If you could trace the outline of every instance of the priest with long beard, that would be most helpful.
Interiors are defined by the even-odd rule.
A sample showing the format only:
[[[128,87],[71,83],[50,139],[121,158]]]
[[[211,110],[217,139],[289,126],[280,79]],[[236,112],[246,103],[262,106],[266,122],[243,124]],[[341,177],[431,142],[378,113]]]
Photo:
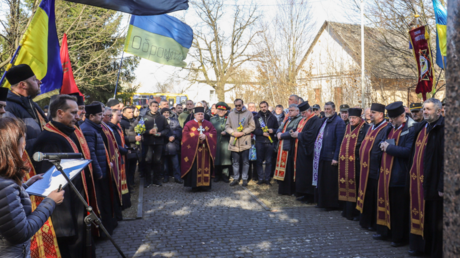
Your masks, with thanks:
[[[204,107],[196,107],[194,111],[194,119],[186,122],[182,134],[181,165],[181,177],[184,181],[184,187],[192,187],[192,191],[205,190],[211,190],[211,180],[214,163],[216,148],[217,133],[212,123],[204,119]]]

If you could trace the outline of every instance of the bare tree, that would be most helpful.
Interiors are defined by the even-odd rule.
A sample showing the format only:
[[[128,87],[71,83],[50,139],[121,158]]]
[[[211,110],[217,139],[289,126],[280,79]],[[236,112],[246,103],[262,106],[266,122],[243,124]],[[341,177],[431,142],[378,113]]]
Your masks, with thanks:
[[[297,93],[297,79],[304,62],[304,58],[309,45],[311,34],[308,30],[315,25],[314,23],[311,11],[312,10],[308,0],[279,0],[277,6],[277,12],[275,18],[262,23],[260,25],[262,31],[259,35],[261,39],[263,50],[262,54],[260,55],[258,68],[260,83],[268,86],[265,91],[266,96],[272,96],[268,99],[274,101],[277,99],[286,99],[290,94]]]
[[[195,38],[192,45],[193,49],[189,53],[194,60],[191,65],[191,71],[190,80],[206,83],[215,89],[220,102],[225,100],[225,93],[234,89],[235,85],[225,88],[229,84],[234,84],[234,77],[238,75],[238,70],[243,69],[243,65],[256,57],[252,48],[255,44],[256,31],[254,31],[255,23],[260,17],[257,11],[257,6],[251,3],[241,6],[236,4],[232,7],[226,7],[228,2],[223,0],[197,0],[192,3],[201,22],[194,27]],[[234,10],[231,14],[226,14],[229,8]]]

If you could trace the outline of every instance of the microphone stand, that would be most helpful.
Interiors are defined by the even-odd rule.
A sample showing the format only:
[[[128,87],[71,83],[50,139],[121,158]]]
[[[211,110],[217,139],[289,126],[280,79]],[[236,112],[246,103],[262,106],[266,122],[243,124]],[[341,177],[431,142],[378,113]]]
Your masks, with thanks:
[[[126,257],[119,247],[115,242],[111,236],[107,231],[103,225],[101,221],[94,212],[91,206],[89,206],[85,199],[81,195],[75,186],[67,175],[63,170],[62,166],[60,164],[60,160],[47,160],[52,163],[56,168],[64,177],[68,183],[73,192],[77,195],[80,200],[84,205],[88,214],[84,219],[86,226],[86,247],[87,257],[92,258],[92,243],[91,239],[92,235],[91,232],[92,228],[91,224],[94,224],[96,228],[100,228],[110,240],[119,253],[123,258],[127,258]],[[84,174],[84,170],[80,172]]]

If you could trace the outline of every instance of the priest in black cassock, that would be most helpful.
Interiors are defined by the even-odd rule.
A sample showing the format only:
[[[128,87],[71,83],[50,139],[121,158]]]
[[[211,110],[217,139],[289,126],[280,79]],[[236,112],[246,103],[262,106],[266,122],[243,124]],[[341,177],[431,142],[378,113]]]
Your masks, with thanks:
[[[386,139],[388,126],[389,126],[386,120],[384,119],[385,105],[377,103],[373,103],[371,106],[371,112],[370,116],[372,125],[368,130],[360,148],[360,177],[359,188],[357,200],[357,208],[361,213],[360,226],[374,232],[376,230],[377,210],[377,195],[378,183],[380,172],[380,167],[383,153],[379,145]]]
[[[277,132],[277,137],[279,141],[278,151],[276,161],[276,167],[274,177],[274,179],[279,181],[279,186],[278,193],[282,195],[292,195],[296,192],[295,188],[296,186],[294,181],[295,153],[295,145],[296,139],[291,136],[290,132],[295,132],[302,117],[299,113],[299,109],[297,104],[291,104],[288,110],[288,114],[289,118],[281,125]]]
[[[291,137],[297,138],[295,145],[296,160],[295,173],[294,180],[295,178],[296,192],[299,197],[296,199],[307,204],[314,202],[314,198],[315,188],[312,184],[313,156],[315,137],[321,125],[321,119],[316,116],[308,102],[306,101],[298,105],[301,114],[303,118],[299,123],[296,132],[291,132]]]
[[[37,137],[31,153],[39,152],[48,153],[83,153],[86,159],[90,159],[87,144],[83,135],[79,129],[75,127],[78,106],[75,98],[67,95],[60,95],[50,105],[50,113],[52,121],[46,124],[43,131]],[[85,208],[78,197],[68,185],[62,188],[65,190],[65,197],[63,203],[56,207],[51,217],[53,222],[60,252],[62,257],[79,258],[86,256],[85,244],[86,240],[84,218],[86,214]],[[96,196],[91,168],[87,167],[84,171],[72,179],[73,184],[75,185],[81,195],[88,201],[97,215],[98,213],[98,206],[96,200]],[[40,162],[32,162],[37,174],[44,173],[53,165],[47,161]],[[93,242],[93,257],[95,257],[95,246]]]
[[[211,190],[211,179],[213,171],[216,149],[217,133],[212,123],[204,119],[204,107],[196,107],[194,111],[194,119],[185,123],[182,133],[181,164],[181,177],[184,181],[184,187],[192,187],[192,191],[205,190]]]

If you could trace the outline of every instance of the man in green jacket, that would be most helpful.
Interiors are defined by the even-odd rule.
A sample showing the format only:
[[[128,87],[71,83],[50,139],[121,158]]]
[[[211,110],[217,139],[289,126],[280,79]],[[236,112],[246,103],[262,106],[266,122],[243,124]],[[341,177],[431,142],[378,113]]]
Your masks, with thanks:
[[[215,175],[214,182],[218,182],[221,178],[225,183],[229,183],[229,168],[232,164],[231,159],[231,152],[228,148],[230,136],[225,130],[229,107],[225,102],[220,102],[216,104],[217,112],[215,116],[211,118],[211,122],[217,131],[217,147],[215,159],[214,163],[215,165]]]
[[[186,105],[186,110],[185,110],[180,114],[178,119],[181,127],[183,128],[188,116],[192,113],[193,113],[194,106],[194,102],[191,100],[187,100]]]

